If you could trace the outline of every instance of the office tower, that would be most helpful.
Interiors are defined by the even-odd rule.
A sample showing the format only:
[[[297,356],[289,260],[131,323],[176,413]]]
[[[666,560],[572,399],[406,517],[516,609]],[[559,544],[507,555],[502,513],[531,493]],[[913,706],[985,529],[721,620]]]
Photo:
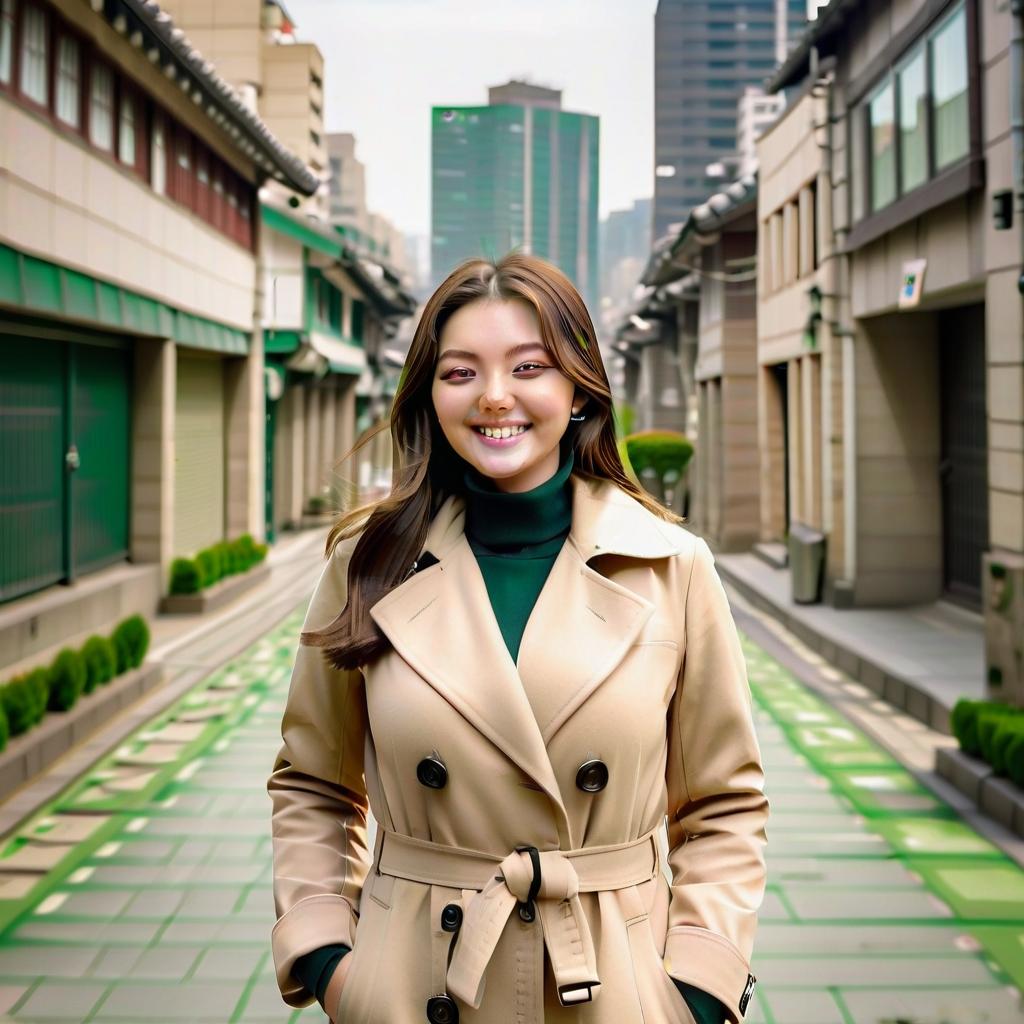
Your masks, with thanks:
[[[722,176],[706,174],[707,167],[735,156],[737,141],[737,106],[747,86],[761,86],[798,40],[806,24],[806,0],[659,0],[655,16],[655,167],[653,229],[655,239],[665,235],[670,224],[684,221],[690,210],[723,185]]]
[[[434,107],[432,111],[432,280],[435,286],[463,259],[474,256],[497,258],[516,246],[551,260],[571,278],[592,308],[598,294],[598,117],[561,110],[561,91],[516,81],[489,89],[488,106]]]

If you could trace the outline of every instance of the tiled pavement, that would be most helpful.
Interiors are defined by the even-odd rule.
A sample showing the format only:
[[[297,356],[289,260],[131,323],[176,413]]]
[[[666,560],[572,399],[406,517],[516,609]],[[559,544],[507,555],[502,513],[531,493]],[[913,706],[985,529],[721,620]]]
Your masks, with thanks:
[[[6,1021],[137,1023],[324,1021],[318,1006],[293,1012],[280,1001],[268,944],[273,919],[267,778],[276,749],[300,612],[296,612],[241,656],[216,672],[90,771],[0,850],[0,1013]],[[745,641],[773,812],[769,832],[769,885],[760,923],[754,971],[761,980],[748,1019],[763,1024],[1002,1024],[1021,1020],[1018,986],[1024,986],[1024,872],[965,825],[878,747],[753,643]]]

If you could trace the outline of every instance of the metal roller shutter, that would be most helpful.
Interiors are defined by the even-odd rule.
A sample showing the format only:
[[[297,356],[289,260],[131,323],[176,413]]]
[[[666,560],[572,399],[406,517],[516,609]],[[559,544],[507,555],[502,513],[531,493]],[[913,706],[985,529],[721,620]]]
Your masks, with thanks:
[[[174,495],[174,551],[176,555],[189,555],[224,537],[225,420],[223,362],[219,359],[183,355],[179,350],[177,368],[175,440],[176,449]]]

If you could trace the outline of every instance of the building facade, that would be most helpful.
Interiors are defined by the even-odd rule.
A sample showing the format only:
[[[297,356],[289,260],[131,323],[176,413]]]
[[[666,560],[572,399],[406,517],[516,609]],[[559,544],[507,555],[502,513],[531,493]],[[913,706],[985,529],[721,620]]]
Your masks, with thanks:
[[[806,25],[806,0],[659,0],[655,15],[655,166],[653,232],[655,239],[665,236],[672,224],[682,225],[691,210],[721,188],[721,177],[707,174],[707,167],[735,157],[737,142],[737,105],[746,87],[762,85],[798,40]]]
[[[104,625],[123,611],[154,611],[172,558],[241,532],[262,537],[264,373],[262,341],[252,319],[257,298],[258,190],[267,179],[309,196],[319,183],[156,10],[117,3],[102,6],[7,2],[0,18],[0,361],[0,600],[17,603],[0,628],[0,663],[17,662],[61,638]],[[42,597],[37,592],[92,575],[92,585]]]
[[[475,256],[497,258],[517,246],[552,261],[572,279],[595,314],[599,295],[598,270],[599,118],[561,110],[561,91],[515,82],[490,89],[489,106],[432,108],[432,281],[436,287],[461,260]]]

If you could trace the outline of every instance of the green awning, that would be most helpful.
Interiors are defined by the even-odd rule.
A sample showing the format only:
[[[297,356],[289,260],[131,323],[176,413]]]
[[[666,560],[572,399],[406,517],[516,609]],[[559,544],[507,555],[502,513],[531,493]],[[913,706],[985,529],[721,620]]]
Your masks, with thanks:
[[[179,344],[229,354],[246,355],[250,348],[250,334],[222,323],[179,310],[164,303],[90,276],[20,252],[0,243],[0,302],[26,312],[40,313],[140,335],[171,338]]]
[[[298,349],[303,339],[303,333],[295,330],[264,330],[264,353],[289,354]]]
[[[275,206],[263,203],[260,208],[263,223],[271,229],[288,236],[300,242],[306,247],[323,253],[336,259],[340,259],[342,252],[342,244],[340,238],[332,228],[321,230],[304,220],[288,213]]]

